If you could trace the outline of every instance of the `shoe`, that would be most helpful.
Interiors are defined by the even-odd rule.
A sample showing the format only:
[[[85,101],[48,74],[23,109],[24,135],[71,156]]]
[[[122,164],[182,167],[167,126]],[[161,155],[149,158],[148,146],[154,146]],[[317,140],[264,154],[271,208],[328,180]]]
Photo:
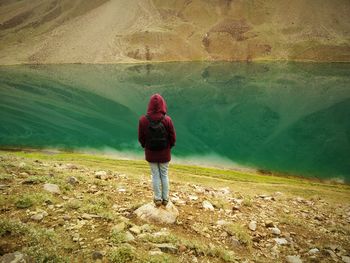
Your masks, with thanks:
[[[162,203],[162,205],[166,206],[168,204],[168,200],[163,200]]]
[[[157,207],[158,207],[162,205],[162,201],[160,200],[154,200],[154,202],[156,206]]]

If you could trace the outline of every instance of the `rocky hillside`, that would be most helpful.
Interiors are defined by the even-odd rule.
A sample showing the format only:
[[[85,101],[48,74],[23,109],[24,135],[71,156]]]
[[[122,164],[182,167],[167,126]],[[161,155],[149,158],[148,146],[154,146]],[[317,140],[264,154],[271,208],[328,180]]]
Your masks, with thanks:
[[[235,60],[249,61],[254,60],[301,60],[324,61],[350,61],[350,4],[348,0],[308,0],[283,0],[279,1],[269,0],[246,1],[242,0],[216,0],[212,1],[196,0],[131,0],[127,1],[117,0],[79,0],[75,1],[65,0],[22,0],[18,1],[4,0],[0,2],[0,64],[37,63],[106,63],[154,61]]]
[[[170,166],[171,198],[172,203],[158,209],[148,203],[153,199],[148,165],[142,161],[117,160],[89,155],[48,152],[11,152],[1,151],[0,156],[0,257],[0,262],[8,262],[15,257],[38,262],[350,262],[350,213],[349,186],[296,178],[287,178],[216,169],[176,165]],[[143,209],[145,205],[158,216],[170,213],[172,224],[163,224],[156,221],[147,221],[148,217],[139,218],[137,212]]]

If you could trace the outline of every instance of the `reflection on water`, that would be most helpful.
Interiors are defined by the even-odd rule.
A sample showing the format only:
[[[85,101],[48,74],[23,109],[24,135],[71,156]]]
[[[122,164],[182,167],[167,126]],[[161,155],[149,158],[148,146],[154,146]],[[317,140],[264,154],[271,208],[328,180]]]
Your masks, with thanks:
[[[173,118],[178,136],[178,140],[174,154],[179,157],[221,156],[223,160],[228,160],[241,165],[311,176],[350,178],[350,64],[274,63],[166,63],[145,65],[65,65],[0,67],[0,146],[23,146],[102,149],[106,147],[141,154],[137,141],[137,126],[139,116],[145,112],[149,96],[157,91],[167,99],[169,113]]]

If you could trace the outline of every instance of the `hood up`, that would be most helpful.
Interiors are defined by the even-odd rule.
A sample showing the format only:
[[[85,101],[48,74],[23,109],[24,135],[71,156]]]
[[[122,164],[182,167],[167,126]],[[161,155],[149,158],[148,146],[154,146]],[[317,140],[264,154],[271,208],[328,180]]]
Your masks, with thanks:
[[[160,119],[162,115],[166,114],[167,110],[166,102],[165,101],[161,95],[157,93],[151,96],[148,106],[147,113],[153,119]]]

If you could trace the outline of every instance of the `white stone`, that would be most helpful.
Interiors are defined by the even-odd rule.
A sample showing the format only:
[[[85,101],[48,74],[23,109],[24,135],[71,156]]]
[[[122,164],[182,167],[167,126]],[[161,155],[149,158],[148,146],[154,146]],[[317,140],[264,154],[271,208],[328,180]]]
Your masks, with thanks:
[[[133,235],[128,231],[126,231],[125,234],[125,240],[126,242],[130,242],[134,240],[135,239]]]
[[[300,256],[287,256],[286,259],[287,262],[290,263],[302,263],[302,259],[301,261]]]
[[[141,233],[141,230],[139,226],[136,225],[132,227],[129,229],[130,232],[137,235]]]
[[[255,231],[257,227],[257,222],[255,221],[251,221],[248,226],[249,229],[253,231]]]
[[[207,210],[214,211],[214,207],[213,206],[209,201],[206,200],[202,202],[202,205],[205,210]]]
[[[163,223],[167,224],[171,224],[175,223],[179,213],[177,209],[173,204],[172,202],[169,202],[166,207],[160,206],[161,207],[156,207],[153,202],[146,204],[137,209],[134,213],[141,219],[150,222]]]
[[[107,176],[107,172],[105,171],[99,171],[95,172],[95,177],[97,178],[101,178],[103,175],[103,177]]]
[[[313,248],[309,250],[308,253],[309,255],[313,255],[319,252],[319,249],[317,248]]]
[[[272,228],[271,227],[272,234],[276,235],[280,235],[281,233],[280,229],[276,227]]]
[[[274,238],[275,242],[279,245],[283,245],[288,244],[288,241],[284,238]]]
[[[55,184],[45,183],[43,187],[44,189],[45,190],[52,193],[56,194],[60,194],[61,193],[58,185]]]
[[[194,201],[198,200],[198,196],[194,195],[189,195],[189,200]]]
[[[350,263],[350,257],[348,256],[342,256],[342,261],[346,263]]]
[[[41,221],[44,217],[45,216],[41,213],[38,213],[36,214],[32,216],[31,215],[31,219],[37,221]]]

